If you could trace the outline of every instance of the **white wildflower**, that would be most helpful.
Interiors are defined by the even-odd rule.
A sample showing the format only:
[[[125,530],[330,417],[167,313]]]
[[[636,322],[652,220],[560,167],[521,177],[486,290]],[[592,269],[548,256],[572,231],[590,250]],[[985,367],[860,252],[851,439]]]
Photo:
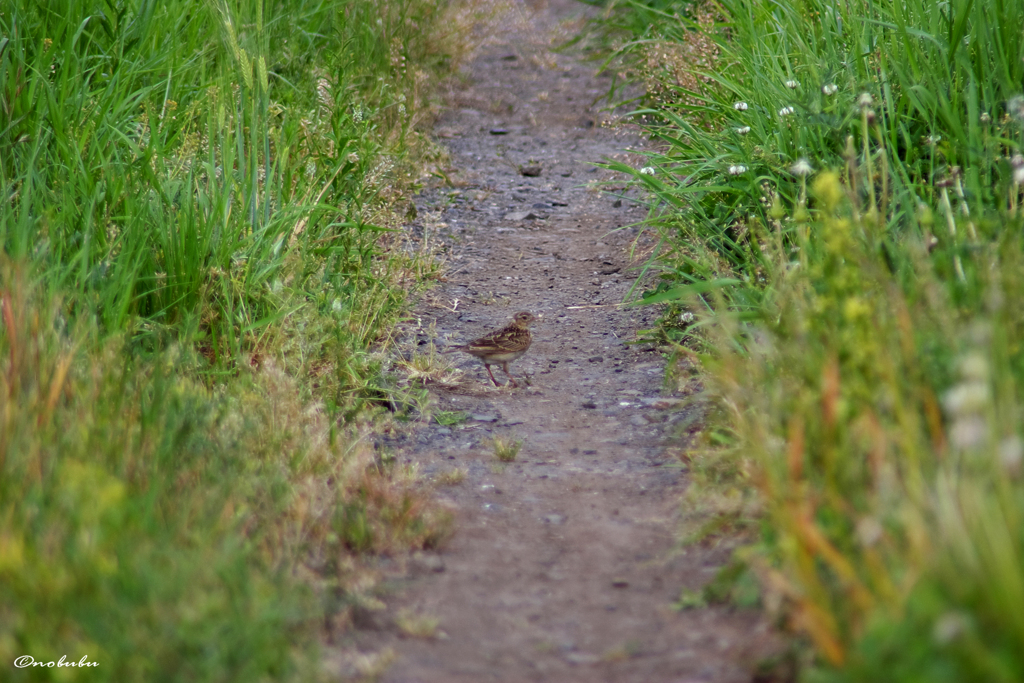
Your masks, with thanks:
[[[827,96],[831,96],[838,92],[838,86],[833,83],[823,85],[822,89],[823,93]]]
[[[347,161],[352,164],[357,164],[360,159],[356,152],[352,152],[347,155]]]
[[[1010,99],[1007,103],[1007,111],[1009,115],[1018,120],[1024,121],[1024,96],[1018,95]]]
[[[744,126],[736,129],[736,133],[741,134],[739,135],[744,135],[748,134],[751,130],[750,126]]]
[[[938,644],[942,645],[946,645],[956,640],[965,632],[969,629],[970,625],[969,618],[964,614],[960,612],[948,612],[939,618],[936,622],[933,628],[933,637]]]
[[[870,93],[864,92],[859,96],[858,101],[858,105],[864,108],[869,107],[873,104],[873,99]]]
[[[780,109],[778,113],[780,117],[788,116],[796,112],[793,106],[787,106]]]
[[[814,170],[810,163],[806,158],[801,158],[793,164],[790,170],[793,174],[801,177],[809,175]]]
[[[942,401],[948,413],[953,416],[979,412],[988,404],[990,394],[988,386],[985,382],[971,381],[958,384],[944,394]]]
[[[653,175],[655,174],[655,170],[653,167],[647,166],[640,169],[640,173],[644,175]]]
[[[796,89],[799,85],[799,83],[795,80],[790,79],[792,80],[787,80],[785,83],[786,87],[790,89]]]
[[[972,415],[964,417],[957,418],[950,427],[949,436],[951,443],[962,450],[971,450],[983,445],[988,433],[988,428],[984,419],[977,415]]]
[[[684,323],[692,323],[695,317],[693,313],[689,311],[685,311],[680,316],[680,321]]]
[[[989,113],[987,112],[982,112],[980,116],[980,121],[984,124],[990,123],[991,121],[991,117]]]
[[[866,548],[875,545],[883,536],[884,530],[881,524],[876,518],[866,517],[859,520],[856,525],[855,530],[859,540]]]
[[[332,302],[332,311],[336,313],[341,312],[343,307],[340,298],[335,298]]]
[[[1024,156],[1017,154],[1011,158],[1010,162],[1013,169],[1013,178],[1015,183],[1019,185],[1024,184]]]
[[[1020,474],[1022,465],[1024,462],[1024,443],[1019,436],[1014,435],[1005,439],[1000,443],[998,448],[1000,464],[1009,475],[1016,479]]]
[[[734,175],[739,175],[744,173],[748,170],[747,166],[743,165],[731,165],[728,170],[729,174]]]
[[[745,111],[748,109],[748,105],[745,101],[740,101],[733,105],[734,109],[738,111]]]

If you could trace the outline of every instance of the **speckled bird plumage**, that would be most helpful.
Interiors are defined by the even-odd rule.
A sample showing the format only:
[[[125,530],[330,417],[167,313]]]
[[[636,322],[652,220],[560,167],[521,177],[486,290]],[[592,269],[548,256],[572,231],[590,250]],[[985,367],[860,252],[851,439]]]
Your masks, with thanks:
[[[443,352],[447,353],[459,350],[468,353],[480,359],[484,363],[490,377],[495,386],[500,386],[495,379],[490,367],[493,363],[499,365],[508,377],[513,388],[518,386],[508,369],[508,365],[526,353],[532,342],[529,325],[536,320],[534,315],[524,310],[515,314],[513,321],[503,328],[464,344],[449,347]]]

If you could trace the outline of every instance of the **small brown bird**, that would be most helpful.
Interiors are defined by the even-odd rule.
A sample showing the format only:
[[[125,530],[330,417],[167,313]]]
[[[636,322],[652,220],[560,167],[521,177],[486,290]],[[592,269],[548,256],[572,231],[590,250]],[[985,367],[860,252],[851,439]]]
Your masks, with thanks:
[[[447,353],[461,350],[482,360],[495,386],[500,386],[494,377],[490,367],[493,364],[498,364],[509,378],[513,387],[518,387],[508,368],[509,364],[525,354],[532,342],[529,326],[536,319],[534,315],[524,310],[515,314],[513,322],[501,329],[479,338],[466,344],[449,347],[442,352]]]

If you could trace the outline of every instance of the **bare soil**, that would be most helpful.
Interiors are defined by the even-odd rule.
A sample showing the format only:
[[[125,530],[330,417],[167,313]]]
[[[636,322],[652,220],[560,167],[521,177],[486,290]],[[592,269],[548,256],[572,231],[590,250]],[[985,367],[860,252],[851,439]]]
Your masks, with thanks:
[[[595,189],[597,183],[617,182],[613,173],[592,165],[644,144],[622,128],[603,125],[611,116],[600,109],[610,81],[577,55],[551,50],[580,27],[572,19],[587,8],[570,0],[523,6],[500,39],[484,47],[468,68],[435,132],[451,153],[450,183],[424,192],[418,200],[418,226],[440,228],[451,247],[446,278],[417,309],[417,322],[401,332],[412,349],[469,340],[505,324],[518,309],[541,314],[529,353],[510,367],[521,388],[493,388],[482,365],[469,355],[447,356],[468,374],[457,385],[430,384],[441,411],[464,411],[471,418],[456,425],[427,424],[380,444],[435,479],[459,467],[467,474],[461,483],[438,487],[436,495],[455,512],[455,534],[439,552],[394,560],[382,611],[357,615],[354,645],[368,652],[391,647],[397,656],[379,679],[389,683],[445,683],[498,681],[731,682],[751,681],[758,663],[778,649],[779,642],[758,612],[722,606],[678,611],[672,607],[683,589],[698,589],[712,579],[731,551],[728,541],[712,547],[681,547],[679,531],[687,474],[677,455],[693,416],[676,398],[699,388],[698,379],[672,394],[663,388],[664,358],[650,346],[626,344],[653,323],[653,310],[620,306],[638,275],[629,252],[646,211],[620,192]],[[498,462],[491,442],[495,436],[524,443],[513,463]],[[418,622],[426,636],[412,636]]]

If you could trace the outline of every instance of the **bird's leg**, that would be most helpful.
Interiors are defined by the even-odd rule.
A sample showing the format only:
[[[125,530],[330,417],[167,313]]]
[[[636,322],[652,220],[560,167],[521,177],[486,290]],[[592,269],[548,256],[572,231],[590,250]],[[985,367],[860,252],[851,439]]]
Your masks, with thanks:
[[[502,369],[509,378],[510,382],[513,387],[518,388],[518,386],[514,378],[510,373],[508,369],[508,363],[502,363],[501,365]]]
[[[497,387],[500,387],[493,375],[491,368],[489,364],[485,364],[485,366],[489,374],[493,384]]]

